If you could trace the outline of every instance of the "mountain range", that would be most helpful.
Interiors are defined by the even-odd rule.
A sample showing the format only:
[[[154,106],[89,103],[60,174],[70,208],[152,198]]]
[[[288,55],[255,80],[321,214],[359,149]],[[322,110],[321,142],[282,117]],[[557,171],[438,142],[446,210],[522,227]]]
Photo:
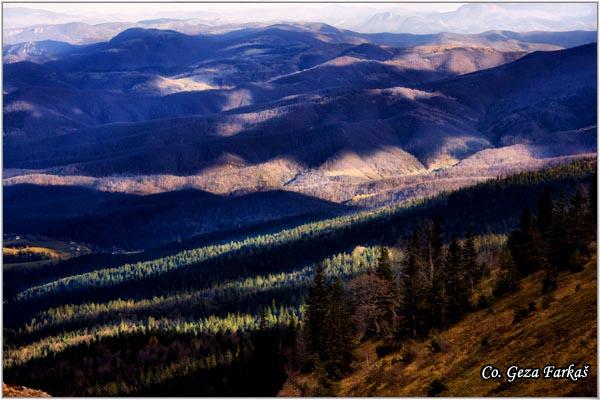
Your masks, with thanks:
[[[288,4],[282,6],[274,5],[267,9],[250,5],[219,10],[206,7],[188,7],[185,11],[175,6],[166,8],[159,12],[150,12],[157,7],[137,10],[141,18],[127,18],[126,14],[104,9],[79,14],[75,8],[70,13],[20,7],[4,7],[4,44],[46,40],[56,40],[82,44],[108,40],[121,31],[133,27],[175,30],[185,34],[213,33],[217,34],[252,27],[263,27],[278,23],[298,24],[313,21],[321,21],[341,29],[364,33],[390,32],[395,33],[430,34],[445,32],[472,34],[492,30],[517,31],[563,31],[584,30],[593,31],[597,29],[597,11],[593,3],[575,3],[571,4],[549,3],[528,4],[524,3],[472,3],[462,5],[453,10],[446,7],[438,7],[425,10],[413,9],[400,5],[390,5],[384,10],[374,5],[364,4],[357,5],[325,4],[316,7]]]
[[[344,212],[351,208],[379,206],[467,185],[512,171],[533,168],[596,152],[596,32],[525,32],[493,31],[477,34],[444,33],[430,34],[358,33],[323,24],[303,23],[259,26],[215,33],[186,34],[172,30],[133,28],[122,31],[109,40],[85,45],[46,40],[4,46],[4,165],[8,207],[24,207],[8,216],[7,227],[26,226],[41,234],[64,235],[73,218],[93,218],[97,210],[72,210],[60,200],[43,218],[33,215],[34,206],[9,193],[33,193],[24,198],[63,197],[63,192],[44,192],[57,185],[84,187],[92,203],[105,204],[106,191],[136,196],[174,192],[168,203],[179,211],[151,221],[150,226],[162,227],[166,218],[192,214],[182,205],[189,200],[186,190],[200,190],[193,203],[205,213],[194,216],[207,221],[164,236],[168,241],[227,228],[206,217],[217,210],[211,196],[224,196],[242,205],[244,197],[260,191],[263,204],[278,204],[267,193],[296,192],[301,197],[285,196],[284,207],[257,212],[253,219],[233,211],[239,226],[275,219]],[[138,249],[144,245],[135,238],[127,244]],[[56,223],[68,213],[70,222]],[[144,215],[146,205],[134,208]]]
[[[509,3],[473,3],[463,5],[454,11],[413,13],[387,11],[374,14],[363,21],[354,24],[351,28],[361,32],[397,32],[430,33],[444,31],[463,33],[481,32],[492,27],[501,27],[506,30],[523,31],[560,31],[578,29],[588,29],[595,26],[595,14],[584,4],[574,8],[570,5],[549,3],[532,5]]]

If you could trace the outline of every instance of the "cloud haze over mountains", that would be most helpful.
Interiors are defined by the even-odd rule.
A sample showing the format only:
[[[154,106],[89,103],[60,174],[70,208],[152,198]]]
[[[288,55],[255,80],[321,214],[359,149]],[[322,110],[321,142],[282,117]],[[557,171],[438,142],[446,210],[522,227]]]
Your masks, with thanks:
[[[97,25],[96,30],[106,28],[107,32],[90,39],[109,39],[111,23],[126,23],[129,27],[144,24],[161,24],[165,28],[176,29],[184,24],[186,33],[199,33],[215,26],[283,22],[323,22],[339,28],[365,33],[384,32],[425,34],[442,32],[475,33],[491,30],[539,31],[597,30],[597,7],[592,3],[480,3],[462,4],[458,3],[404,4],[273,4],[266,8],[251,4],[155,4],[151,6],[138,4],[112,4],[109,8],[104,4],[68,4],[17,3],[4,6],[4,41],[10,43],[15,43],[20,40],[33,40],[58,39],[52,32],[43,33],[50,28],[37,26],[38,36],[29,38],[18,33],[21,29],[35,25],[51,25],[70,23]],[[72,41],[80,43],[86,39],[72,37]],[[186,20],[186,23],[170,21],[170,19]]]

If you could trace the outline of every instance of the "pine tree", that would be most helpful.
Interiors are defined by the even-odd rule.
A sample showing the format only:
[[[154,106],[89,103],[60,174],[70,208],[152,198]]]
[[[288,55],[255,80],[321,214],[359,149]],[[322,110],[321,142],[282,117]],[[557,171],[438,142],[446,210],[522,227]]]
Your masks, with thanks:
[[[546,262],[543,242],[537,226],[533,222],[532,216],[527,206],[525,206],[518,229],[514,231],[509,235],[508,244],[510,249],[516,266],[522,276],[526,276],[533,272],[544,268]]]
[[[597,192],[598,188],[597,187],[597,173],[595,170],[592,176],[592,180],[589,191],[589,198],[590,212],[589,214],[591,239],[596,241],[597,229]]]
[[[391,282],[394,279],[391,267],[391,263],[389,255],[389,251],[387,247],[380,245],[378,251],[379,252],[375,272],[377,275],[386,280]]]
[[[428,226],[426,243],[426,257],[429,272],[428,277],[428,281],[429,289],[426,297],[427,301],[425,307],[427,314],[428,325],[431,327],[442,328],[446,326],[447,318],[447,310],[448,306],[447,289],[445,274],[444,245],[443,241],[444,235],[441,220],[438,215]]]
[[[329,289],[327,307],[325,338],[325,348],[323,360],[325,368],[330,377],[334,379],[339,379],[344,374],[350,370],[350,366],[354,356],[354,346],[351,328],[351,318],[347,301],[344,296],[341,280],[338,278]]]
[[[504,247],[501,252],[499,261],[500,273],[499,279],[494,289],[494,295],[498,297],[508,293],[513,293],[518,290],[520,277],[512,256],[511,252],[508,247]]]
[[[589,215],[587,205],[587,197],[582,186],[579,186],[571,200],[567,215],[570,234],[574,247],[573,251],[578,250],[582,253],[586,252],[590,239],[590,226]]]
[[[308,293],[306,304],[305,321],[305,338],[309,354],[315,354],[322,358],[324,354],[325,323],[327,310],[327,295],[324,269],[322,265],[318,265],[316,269],[313,281]]]
[[[437,270],[434,281],[427,298],[428,299],[426,307],[428,312],[428,322],[430,326],[435,328],[444,329],[448,326],[448,309],[449,305],[448,288],[448,278],[446,272],[446,267],[445,262]]]
[[[428,283],[431,287],[434,282],[436,273],[442,265],[444,261],[443,256],[443,246],[444,244],[442,223],[440,217],[436,216],[434,220],[430,222],[426,225],[426,243],[424,251],[424,259],[428,268]]]
[[[555,203],[553,209],[553,220],[550,232],[550,243],[548,251],[548,261],[551,266],[559,270],[564,270],[568,268],[571,255],[573,251],[573,247],[569,233],[567,214],[567,209],[563,195],[561,195]]]
[[[537,221],[538,229],[543,238],[547,238],[553,222],[553,204],[551,194],[549,187],[545,187],[539,199],[538,204],[538,208]]]
[[[550,189],[546,186],[540,196],[538,203],[537,227],[541,240],[542,251],[544,258],[544,262],[543,267],[545,271],[544,288],[544,293],[548,290],[552,290],[556,283],[556,270],[551,261],[551,253],[553,233],[554,221],[555,217],[554,212],[554,206],[551,195]]]
[[[477,254],[475,246],[475,239],[471,231],[469,231],[466,236],[465,244],[463,248],[463,252],[462,257],[467,280],[470,291],[473,292],[475,285],[479,282],[482,277],[482,267],[477,262]]]
[[[431,241],[432,245],[432,256],[434,264],[439,268],[443,265],[444,261],[444,253],[443,249],[444,245],[444,234],[442,222],[441,217],[437,216],[433,221],[433,225]]]
[[[404,333],[416,340],[423,332],[423,304],[424,298],[423,293],[424,285],[423,285],[419,238],[418,232],[416,229],[407,242],[405,259],[402,277],[402,294],[400,307],[404,325]]]
[[[448,322],[456,322],[469,308],[469,290],[462,257],[462,249],[460,243],[457,238],[453,238],[448,247],[445,266],[446,273],[448,304]]]
[[[386,285],[383,291],[377,294],[378,296],[377,302],[379,307],[378,314],[383,315],[386,320],[390,322],[391,328],[391,333],[397,329],[397,288],[396,281],[392,272],[388,248],[381,246],[379,248],[379,255],[375,274],[385,281]]]

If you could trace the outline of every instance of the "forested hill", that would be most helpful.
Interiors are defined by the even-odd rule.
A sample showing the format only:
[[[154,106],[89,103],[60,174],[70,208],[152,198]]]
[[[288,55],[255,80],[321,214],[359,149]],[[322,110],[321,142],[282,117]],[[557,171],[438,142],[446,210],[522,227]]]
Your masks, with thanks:
[[[344,284],[340,279],[328,284],[322,267],[317,268],[306,298],[302,341],[306,353],[296,358],[297,368],[291,372],[283,395],[322,396],[343,395],[482,396],[529,395],[593,396],[597,394],[594,360],[597,344],[595,311],[597,307],[596,290],[597,185],[595,179],[589,188],[580,184],[573,195],[557,194],[548,186],[540,195],[534,212],[524,203],[518,226],[509,233],[506,242],[485,247],[469,232],[462,241],[453,233],[448,244],[442,220],[438,218],[420,223],[404,243],[400,274],[394,274],[388,248],[380,247],[374,269],[361,274]],[[498,375],[485,377],[483,373],[486,364],[498,369]]]
[[[105,301],[125,293],[127,297],[139,299],[176,290],[194,290],[232,279],[249,278],[257,274],[296,270],[334,254],[350,251],[357,245],[396,244],[407,235],[418,221],[443,214],[445,227],[449,234],[463,234],[468,231],[478,234],[489,233],[505,233],[516,225],[524,203],[534,207],[540,192],[546,185],[558,193],[573,191],[577,184],[590,181],[596,164],[595,160],[587,159],[535,172],[521,173],[498,179],[422,201],[329,219],[284,230],[277,233],[243,238],[236,241],[186,250],[163,258],[139,261],[132,257],[132,263],[108,267],[100,261],[90,262],[85,256],[81,263],[70,261],[46,271],[39,271],[28,276],[26,271],[19,271],[29,282],[10,272],[5,279],[12,284],[5,288],[8,298],[20,291],[16,299],[23,306],[40,307],[40,299],[56,305],[66,302]],[[22,311],[15,314],[22,317]]]
[[[440,220],[447,238],[463,238],[468,232],[475,249],[502,245],[509,231],[518,225],[525,205],[536,211],[540,193],[547,189],[556,198],[570,199],[577,188],[587,188],[595,181],[596,159],[587,159],[538,171],[501,178],[420,202],[335,218],[259,236],[187,250],[161,258],[111,266],[70,262],[34,274],[24,269],[6,272],[4,320],[4,375],[6,383],[38,388],[54,395],[147,395],[272,395],[278,392],[289,373],[287,360],[295,359],[305,310],[303,306],[316,264],[323,264],[327,282],[337,277],[346,282],[375,268],[380,253],[379,246],[390,247],[393,259],[401,262],[407,239],[415,228],[432,219]]]
[[[397,348],[391,348],[378,340],[363,342],[357,346],[353,370],[339,382],[337,395],[350,397],[423,396],[463,397],[474,396],[504,397],[509,396],[596,396],[596,369],[597,339],[596,335],[597,285],[595,247],[591,247],[588,261],[580,272],[559,272],[556,290],[543,294],[541,288],[544,274],[541,270],[522,280],[519,289],[491,304],[484,304],[448,330],[433,333],[429,336]],[[587,378],[576,381],[549,379],[528,379],[507,383],[506,379],[483,381],[480,376],[483,365],[491,364],[504,371],[511,365],[517,364],[524,367],[543,366],[551,364],[567,367],[571,362],[579,367],[586,364],[591,366]],[[292,374],[278,396],[307,396],[318,388],[313,374]],[[492,277],[484,279],[482,287],[488,290]]]

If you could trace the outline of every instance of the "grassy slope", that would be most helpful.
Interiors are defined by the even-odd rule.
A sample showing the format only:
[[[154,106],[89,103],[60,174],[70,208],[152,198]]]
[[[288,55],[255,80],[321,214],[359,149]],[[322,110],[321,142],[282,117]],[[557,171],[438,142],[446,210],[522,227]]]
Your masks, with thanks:
[[[15,254],[20,250],[26,249],[35,253],[44,253],[48,255],[50,259],[44,260],[27,262],[9,263],[5,263],[5,270],[12,269],[12,270],[46,266],[56,263],[61,260],[66,260],[72,257],[83,255],[91,253],[91,250],[86,246],[79,243],[70,243],[65,241],[54,239],[36,238],[24,237],[20,239],[5,240],[3,244],[3,254]]]
[[[31,246],[31,247],[28,246],[20,248],[7,247],[3,247],[3,254],[16,256],[23,251],[28,251],[32,253],[38,253],[49,258],[56,258],[60,257],[63,253],[50,248],[42,247]]]
[[[2,394],[5,397],[16,397],[20,398],[27,397],[52,397],[45,392],[38,390],[32,389],[22,386],[12,386],[4,384],[3,383]]]
[[[594,396],[597,392],[597,359],[597,282],[596,259],[595,253],[583,271],[575,274],[562,273],[559,277],[558,288],[554,294],[555,298],[546,310],[542,308],[541,284],[542,271],[523,280],[519,292],[501,299],[492,306],[492,311],[484,310],[469,314],[458,324],[437,336],[443,347],[443,352],[431,353],[428,349],[429,339],[406,345],[416,356],[411,362],[403,362],[405,349],[378,359],[375,350],[377,343],[368,342],[360,345],[354,372],[340,382],[340,396],[427,396],[429,386],[434,379],[440,379],[448,388],[440,396]],[[509,365],[516,364],[522,367],[542,367],[548,364],[567,366],[571,363],[591,365],[589,377],[576,383],[565,380],[524,380],[506,383],[505,379],[484,381],[480,377],[480,369],[487,364],[492,364],[504,372]],[[285,396],[295,396],[303,394],[300,387],[309,388],[314,384],[311,377],[300,375],[289,380],[279,394]],[[513,323],[515,308],[526,306],[532,301],[536,302],[537,311],[520,322]],[[482,345],[483,337],[487,337],[488,346]]]

